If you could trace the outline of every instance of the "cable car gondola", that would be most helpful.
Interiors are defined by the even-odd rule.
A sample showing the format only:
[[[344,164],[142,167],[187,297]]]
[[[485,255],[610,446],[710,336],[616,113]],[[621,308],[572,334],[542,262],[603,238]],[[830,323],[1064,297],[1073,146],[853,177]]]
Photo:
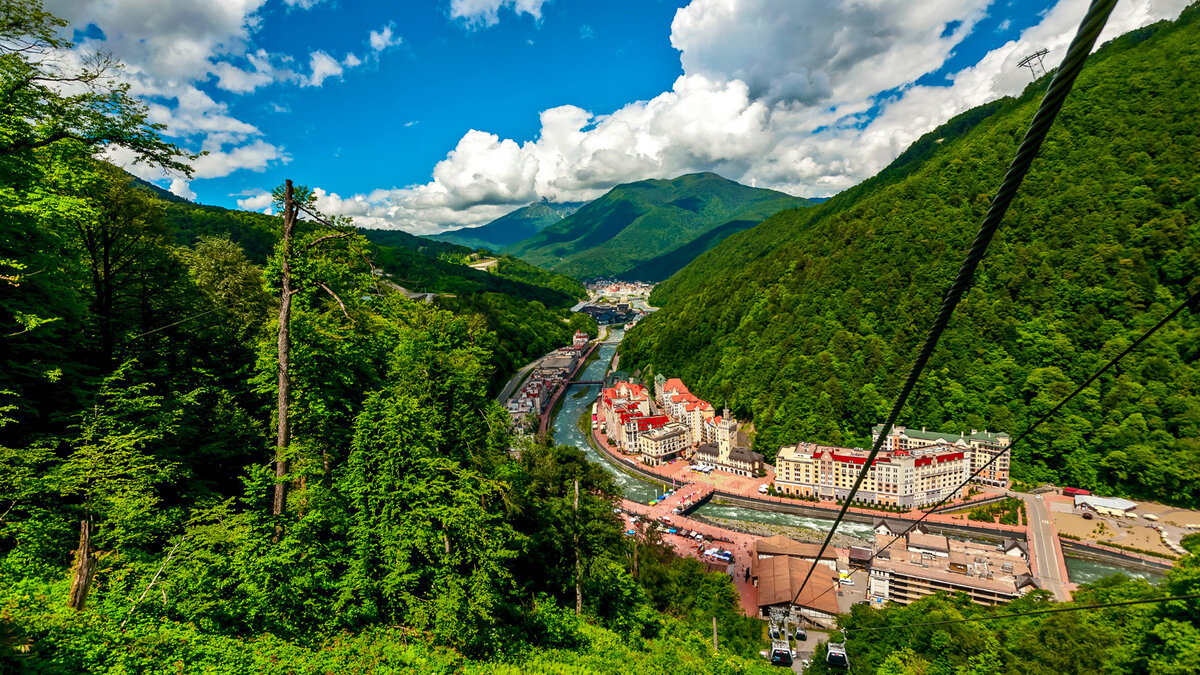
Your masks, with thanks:
[[[770,661],[772,665],[791,667],[793,660],[793,655],[788,643],[786,640],[774,640],[772,644],[769,656]]]
[[[832,667],[848,669],[849,663],[844,641],[843,643],[828,643],[826,660],[827,664]]]

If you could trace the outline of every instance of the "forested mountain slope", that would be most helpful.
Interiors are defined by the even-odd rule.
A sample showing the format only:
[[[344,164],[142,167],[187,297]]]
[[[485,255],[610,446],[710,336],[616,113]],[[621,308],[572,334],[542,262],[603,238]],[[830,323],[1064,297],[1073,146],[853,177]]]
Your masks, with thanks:
[[[535,264],[581,279],[600,277],[634,278],[632,271],[653,276],[639,277],[643,280],[657,281],[676,269],[658,262],[646,265],[660,256],[694,254],[704,248],[688,248],[689,244],[714,232],[728,234],[737,231],[738,225],[753,224],[779,211],[808,205],[808,201],[778,192],[744,186],[711,173],[688,174],[671,180],[645,180],[619,186],[531,238],[503,250]]]
[[[458,313],[479,313],[497,335],[498,343],[494,355],[498,381],[503,381],[510,373],[533,358],[566,343],[575,329],[595,332],[589,318],[566,311],[587,293],[581,284],[570,277],[538,268],[509,256],[502,257],[497,264],[483,271],[466,266],[479,256],[470,248],[417,236],[398,230],[361,230],[362,234],[374,244],[374,262],[399,284],[411,291],[439,293],[438,304]],[[241,248],[252,263],[263,265],[275,247],[279,234],[278,218],[264,214],[188,202],[133,178],[133,183],[158,198],[152,203],[162,211],[164,223],[174,241],[190,247],[203,237],[227,237]]]
[[[622,345],[622,363],[683,378],[699,396],[728,403],[740,417],[754,417],[757,449],[772,457],[781,444],[803,440],[856,445],[866,443],[871,425],[883,420],[921,340],[1049,81],[1043,77],[1018,100],[1008,99],[968,112],[920,140],[880,175],[814,208],[787,211],[724,241],[657,288],[651,300],[664,308],[639,324]],[[1200,136],[1200,12],[1193,6],[1175,23],[1160,23],[1119,38],[1091,56],[973,283],[901,418],[901,424],[951,430],[990,429],[1018,433],[1198,286],[1200,270]],[[1200,504],[1200,317],[1191,312],[1172,324],[1014,452],[1015,475],[1183,504]]]
[[[114,145],[159,168],[188,173],[190,157],[162,139],[146,108],[116,83],[44,55],[66,47],[57,30],[66,25],[34,0],[0,4],[0,341],[0,673],[330,672],[767,672],[755,657],[762,629],[742,612],[729,575],[708,573],[698,559],[679,560],[661,541],[622,536],[613,478],[576,448],[509,436],[509,415],[491,396],[507,330],[518,351],[571,329],[558,310],[511,293],[536,289],[557,306],[574,301],[571,293],[528,284],[549,275],[516,261],[497,261],[496,273],[474,270],[404,245],[374,245],[351,227],[336,233],[302,218],[288,243],[276,240],[281,219],[167,201],[103,159]],[[513,302],[514,312],[447,311],[446,306],[411,300],[377,271],[421,259],[460,277],[452,302]],[[46,81],[83,78],[94,86],[66,94]],[[719,656],[706,645],[715,620],[723,643]],[[297,196],[311,210],[311,192],[298,187]],[[546,328],[528,320],[535,310],[548,319]],[[489,331],[495,318],[513,325]]]
[[[497,251],[506,246],[517,243],[531,237],[575,212],[583,204],[574,202],[564,203],[543,202],[528,204],[482,226],[444,231],[428,238],[469,247],[473,249],[484,248]]]

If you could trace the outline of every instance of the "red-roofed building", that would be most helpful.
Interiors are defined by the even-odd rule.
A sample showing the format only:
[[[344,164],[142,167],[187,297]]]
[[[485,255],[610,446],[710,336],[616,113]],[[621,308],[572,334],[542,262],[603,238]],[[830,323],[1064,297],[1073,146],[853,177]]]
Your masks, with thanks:
[[[613,387],[602,390],[598,409],[599,421],[603,426],[607,436],[628,452],[637,452],[636,436],[637,426],[629,426],[630,420],[650,416],[650,406],[648,393],[644,386],[623,381],[615,383]],[[632,438],[626,435],[629,430],[636,432]]]
[[[879,453],[870,467],[855,499],[866,504],[915,508],[935,503],[949,494],[956,498],[965,496],[966,488],[953,495],[954,488],[966,481],[971,472],[971,458],[961,449],[954,445]],[[776,489],[784,493],[830,500],[846,498],[867,461],[869,452],[862,448],[844,448],[802,443],[797,445],[782,447],[776,457]]]

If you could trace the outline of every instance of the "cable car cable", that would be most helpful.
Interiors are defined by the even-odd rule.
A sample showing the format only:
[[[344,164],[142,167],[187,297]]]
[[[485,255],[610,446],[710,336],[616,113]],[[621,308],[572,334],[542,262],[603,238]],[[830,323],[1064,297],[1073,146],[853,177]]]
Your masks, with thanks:
[[[1200,289],[1198,289],[1118,354],[1111,359],[1050,410],[1017,436],[1004,451],[994,454],[991,459],[932,506],[922,510],[922,516],[912,523],[902,532],[896,535],[886,544],[878,549],[865,561],[864,566],[868,566],[878,555],[911,532],[919,524],[949,500],[951,496],[967,485],[977,476],[989,467],[1021,441],[1026,438],[1042,424],[1052,417],[1076,396],[1084,391],[1100,377],[1177,316],[1186,308],[1200,306]],[[812,599],[814,600],[828,594],[835,586]]]
[[[901,390],[851,490],[847,496],[817,555],[820,560],[879,452],[884,440],[894,424],[946,328],[959,301],[969,287],[974,275],[1032,163],[1064,103],[1096,40],[1102,31],[1117,0],[1093,0],[1085,15],[1069,48],[1036,112],[967,254],[961,264],[958,274],[943,298],[943,302]],[[809,570],[788,606],[790,613],[816,568],[815,563]]]

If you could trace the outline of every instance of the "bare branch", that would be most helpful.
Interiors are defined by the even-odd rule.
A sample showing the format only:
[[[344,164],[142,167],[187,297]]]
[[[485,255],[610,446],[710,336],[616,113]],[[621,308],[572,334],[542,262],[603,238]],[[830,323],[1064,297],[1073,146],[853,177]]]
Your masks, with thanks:
[[[353,321],[349,314],[345,305],[341,298],[324,283],[318,281],[318,285],[328,293],[332,297],[333,297],[340,307],[347,319]]]
[[[188,537],[185,535],[171,550],[151,581],[138,599],[131,607],[128,615],[119,628],[123,630],[128,621],[132,616],[137,607],[144,599],[153,586],[157,583],[159,577],[167,565],[171,560],[179,547]],[[164,603],[166,600],[165,589],[163,589],[163,593]]]
[[[324,241],[334,239],[340,239],[348,237],[353,233],[350,232],[343,232],[339,234],[333,234],[320,237],[308,244],[307,248],[312,248]]]

